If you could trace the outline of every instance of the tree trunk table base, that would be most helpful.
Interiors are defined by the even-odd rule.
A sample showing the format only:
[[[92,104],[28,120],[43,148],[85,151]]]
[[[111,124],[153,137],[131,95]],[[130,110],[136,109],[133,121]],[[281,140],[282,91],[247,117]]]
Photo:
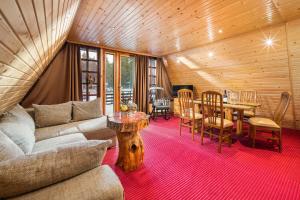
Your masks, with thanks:
[[[117,165],[125,171],[132,171],[136,169],[140,166],[142,165],[144,158],[144,148],[142,139],[141,139],[139,131],[135,131],[137,132],[117,132],[117,134],[119,145],[119,150],[118,161],[117,159],[116,165]]]
[[[149,116],[142,112],[138,112],[134,113],[114,113],[114,115],[108,117],[107,124],[108,127],[115,130],[117,133],[118,142],[119,146],[119,153],[118,158],[116,164],[118,166],[125,171],[132,171],[136,169],[143,164],[144,156],[144,148],[142,139],[139,131],[148,126],[149,122]]]

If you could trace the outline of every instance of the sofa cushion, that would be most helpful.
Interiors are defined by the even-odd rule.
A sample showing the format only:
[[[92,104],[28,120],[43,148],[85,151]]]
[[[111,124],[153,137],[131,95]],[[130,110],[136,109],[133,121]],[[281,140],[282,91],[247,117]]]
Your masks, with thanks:
[[[0,162],[3,161],[7,160],[20,156],[24,155],[24,153],[20,148],[20,147],[13,142],[10,138],[0,131]]]
[[[16,105],[13,109],[8,112],[12,114],[15,116],[17,116],[18,120],[19,120],[25,123],[34,131],[35,131],[35,125],[34,118],[32,118],[32,117],[22,106],[18,104],[19,105]]]
[[[56,200],[64,199],[73,200],[91,199],[104,200],[124,200],[124,190],[121,183],[119,179],[109,166],[103,165],[91,170],[72,178],[56,184],[49,186],[27,194],[10,199],[8,200],[47,200],[51,199]]]
[[[73,120],[76,121],[86,120],[100,117],[101,115],[101,110],[100,106],[99,99],[94,99],[96,100],[86,102],[78,101],[73,101],[73,108],[72,106],[73,114]]]
[[[36,129],[35,136],[36,134],[36,140],[38,141],[53,137],[56,137],[61,135],[65,135],[73,133],[78,133],[78,132],[82,133],[86,136],[97,135],[97,138],[93,137],[93,139],[110,139],[115,137],[116,135],[115,131],[111,130],[107,128],[107,117],[103,116],[102,117],[93,119],[75,122],[73,122],[66,124],[48,127]]]
[[[68,102],[66,103],[51,105],[39,105],[33,104],[33,107],[35,111],[35,118],[36,126],[39,127],[44,127],[67,123],[71,121],[72,107],[72,102]]]
[[[94,140],[92,141],[86,141],[68,144],[55,148],[51,150],[35,154],[28,155],[5,161],[0,163],[0,198],[5,198],[15,196],[41,188],[70,178],[92,169],[100,165],[102,161],[110,141],[104,141]]]
[[[106,140],[110,139],[112,141],[111,146],[111,147],[116,146],[117,139],[116,135],[116,131],[113,130],[109,128],[104,128],[94,131],[88,131],[84,133],[85,137],[89,140],[98,140],[98,139],[102,140]]]
[[[8,112],[3,115],[0,120],[0,130],[5,134],[16,144],[22,149],[25,154],[29,153],[31,152],[35,142],[35,138],[34,131],[32,126],[33,125],[29,123],[30,120],[25,118],[27,117],[23,114],[12,111],[13,112]]]
[[[32,153],[36,153],[49,150],[50,149],[52,149],[62,145],[68,144],[76,142],[84,141],[88,140],[84,137],[84,135],[80,133],[75,133],[73,134],[65,135],[52,138],[36,142],[33,148]]]

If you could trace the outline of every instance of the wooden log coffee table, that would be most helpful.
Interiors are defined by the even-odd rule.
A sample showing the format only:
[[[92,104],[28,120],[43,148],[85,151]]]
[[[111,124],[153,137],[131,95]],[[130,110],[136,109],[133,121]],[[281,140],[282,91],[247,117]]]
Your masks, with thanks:
[[[149,116],[142,112],[128,113],[124,113],[118,112],[111,115],[113,116],[108,116],[107,125],[109,128],[113,129],[117,132],[117,136],[119,145],[119,152],[118,159],[116,164],[125,171],[132,171],[136,169],[143,163],[144,155],[144,151],[143,142],[139,132],[142,129],[148,126],[149,122]]]

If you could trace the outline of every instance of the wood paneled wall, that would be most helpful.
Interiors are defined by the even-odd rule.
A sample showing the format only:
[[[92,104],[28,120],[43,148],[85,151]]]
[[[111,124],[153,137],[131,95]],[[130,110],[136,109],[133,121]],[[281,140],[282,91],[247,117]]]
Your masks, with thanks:
[[[80,0],[1,0],[0,5],[0,113],[1,113],[13,106],[21,100],[41,74],[45,68],[52,59],[63,44],[68,34],[80,2]]]
[[[196,89],[196,94],[199,98],[201,91],[212,90],[216,90],[223,91],[224,89],[237,90],[257,90],[262,107],[258,111],[259,115],[271,116],[279,100],[281,91],[290,91],[293,95],[293,100],[290,105],[287,113],[285,117],[284,126],[291,127],[300,128],[299,118],[300,120],[300,20],[295,20],[287,23],[256,31],[244,34],[217,42],[207,45],[166,56],[168,63],[167,68],[172,84],[193,84]],[[265,38],[273,38],[273,47],[266,47],[265,42]]]
[[[292,21],[287,23],[286,26],[287,30],[288,52],[289,58],[290,76],[290,80],[293,93],[293,113],[295,116],[295,125],[297,129],[300,129],[300,19],[298,20]]]

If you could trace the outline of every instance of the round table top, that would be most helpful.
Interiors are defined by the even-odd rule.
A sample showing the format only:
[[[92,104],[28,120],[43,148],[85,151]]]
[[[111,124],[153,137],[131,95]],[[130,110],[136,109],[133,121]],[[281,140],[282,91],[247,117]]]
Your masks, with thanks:
[[[141,129],[146,127],[149,123],[149,117],[146,113],[142,112],[116,112],[111,115],[108,116],[107,122],[107,126],[110,128],[120,132],[128,132],[141,130]]]

